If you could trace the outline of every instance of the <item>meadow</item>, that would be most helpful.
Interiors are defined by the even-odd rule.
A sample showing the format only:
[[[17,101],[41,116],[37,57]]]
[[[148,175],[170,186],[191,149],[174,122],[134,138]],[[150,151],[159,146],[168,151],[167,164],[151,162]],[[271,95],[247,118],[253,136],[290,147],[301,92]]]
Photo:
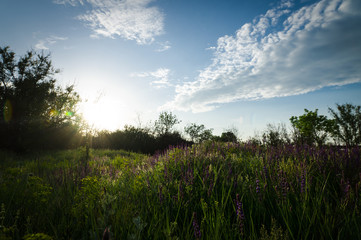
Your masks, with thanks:
[[[85,148],[27,155],[19,155],[4,151],[0,152],[0,239],[101,239],[105,228],[109,229],[111,239],[361,239],[361,178],[360,147],[346,148],[326,146],[322,147],[283,145],[276,147],[245,143],[222,143],[210,141],[190,146],[172,147],[166,151],[152,155],[145,155],[119,150],[99,150],[91,149],[88,155]]]

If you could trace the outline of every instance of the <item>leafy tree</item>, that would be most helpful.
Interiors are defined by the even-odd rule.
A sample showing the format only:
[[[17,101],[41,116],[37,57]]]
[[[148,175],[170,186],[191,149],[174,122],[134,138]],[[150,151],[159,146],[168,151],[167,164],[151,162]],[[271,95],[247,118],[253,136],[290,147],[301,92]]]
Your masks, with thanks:
[[[50,55],[38,54],[33,51],[29,51],[17,60],[14,52],[9,49],[9,47],[0,48],[0,112],[2,112],[4,117],[0,120],[1,131],[0,146],[20,150],[24,150],[28,148],[50,148],[56,145],[62,145],[70,143],[70,139],[65,140],[66,135],[75,135],[78,131],[76,123],[80,120],[75,114],[76,110],[76,106],[80,99],[78,94],[74,90],[73,86],[69,86],[65,90],[55,85],[56,81],[53,76],[59,72],[53,67],[50,59]]]
[[[228,131],[222,132],[221,136],[220,137],[220,141],[225,142],[236,142],[238,141],[237,137],[235,133],[229,130]]]
[[[293,116],[290,119],[292,125],[294,129],[294,140],[296,143],[312,145],[316,144],[319,145],[323,145],[328,137],[328,133],[332,131],[334,125],[334,121],[327,119],[327,117],[323,115],[318,115],[318,108],[314,111],[310,111],[305,108],[305,113],[299,117]]]
[[[206,129],[201,133],[200,138],[200,142],[212,139],[213,135],[212,133],[213,129]]]
[[[190,137],[192,142],[197,142],[195,143],[201,142],[205,140],[208,140],[212,138],[212,129],[206,129],[204,125],[203,124],[199,125],[196,124],[196,123],[192,123],[185,126],[184,130]]]
[[[155,130],[156,135],[163,135],[171,133],[171,131],[174,126],[175,125],[180,123],[182,121],[178,120],[178,119],[176,115],[172,114],[172,112],[161,112],[158,118],[159,119],[155,121],[155,127],[154,132]]]
[[[329,111],[333,117],[335,122],[334,128],[332,133],[334,137],[342,141],[345,145],[349,146],[353,146],[361,144],[361,106],[357,106],[350,104],[344,104],[342,105],[336,104],[338,112],[330,108],[329,107]]]
[[[287,144],[290,143],[290,139],[288,134],[287,131],[285,124],[273,125],[275,124],[268,124],[266,129],[262,136],[263,138],[263,143],[267,145],[275,146],[275,147],[283,144]]]

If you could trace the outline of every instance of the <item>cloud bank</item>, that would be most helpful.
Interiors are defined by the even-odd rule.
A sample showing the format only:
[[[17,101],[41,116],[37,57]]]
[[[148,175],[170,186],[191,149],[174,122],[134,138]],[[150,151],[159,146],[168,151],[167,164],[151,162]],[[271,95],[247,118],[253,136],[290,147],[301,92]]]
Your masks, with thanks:
[[[164,17],[162,12],[157,7],[149,6],[152,0],[55,0],[54,3],[61,4],[68,4],[72,6],[89,4],[92,9],[83,14],[78,16],[77,18],[82,21],[93,30],[92,38],[101,36],[113,38],[118,37],[129,40],[133,40],[140,44],[149,44],[153,42],[156,36],[163,34],[163,25]]]
[[[219,38],[215,49],[212,64],[202,70],[195,81],[176,86],[176,96],[172,102],[167,103],[165,107],[185,111],[201,112],[213,110],[221,104],[243,100],[254,100],[303,94],[329,86],[339,86],[361,81],[361,0],[322,0],[314,4],[291,11],[293,3],[285,0],[278,6],[255,18],[253,22],[244,24],[233,36],[224,36]]]

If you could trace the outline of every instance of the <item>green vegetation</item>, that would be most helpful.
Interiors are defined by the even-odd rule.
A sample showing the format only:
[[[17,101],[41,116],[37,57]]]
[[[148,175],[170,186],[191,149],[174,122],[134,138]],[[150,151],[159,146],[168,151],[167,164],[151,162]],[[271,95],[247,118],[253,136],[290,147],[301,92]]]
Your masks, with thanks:
[[[101,150],[92,150],[88,162],[85,157],[85,149],[54,152],[25,156],[18,156],[8,152],[1,152],[0,191],[1,214],[0,223],[0,239],[42,239],[100,239],[104,230],[108,227],[112,239],[308,239],[312,238],[329,239],[361,239],[360,199],[361,195],[360,162],[360,148],[320,148],[288,146],[268,147],[250,144],[205,142],[191,147],[171,148],[163,154],[149,156],[123,151]]]
[[[334,122],[335,124],[332,132],[330,133],[335,137],[336,141],[339,141],[348,146],[355,146],[361,144],[361,106],[357,106],[350,104],[345,104],[341,105],[337,104],[336,105],[338,112],[329,107],[329,111],[334,118]]]

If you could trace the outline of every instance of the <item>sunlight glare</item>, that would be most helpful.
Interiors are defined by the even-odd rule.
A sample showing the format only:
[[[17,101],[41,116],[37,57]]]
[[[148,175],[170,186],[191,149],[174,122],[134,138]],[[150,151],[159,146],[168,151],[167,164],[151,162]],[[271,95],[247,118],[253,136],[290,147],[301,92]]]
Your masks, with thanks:
[[[126,111],[123,111],[121,107],[115,102],[108,98],[104,98],[96,102],[94,101],[87,101],[82,104],[81,111],[85,120],[89,125],[89,126],[98,130],[108,130],[113,131],[122,127],[125,123],[126,117],[125,118]]]

